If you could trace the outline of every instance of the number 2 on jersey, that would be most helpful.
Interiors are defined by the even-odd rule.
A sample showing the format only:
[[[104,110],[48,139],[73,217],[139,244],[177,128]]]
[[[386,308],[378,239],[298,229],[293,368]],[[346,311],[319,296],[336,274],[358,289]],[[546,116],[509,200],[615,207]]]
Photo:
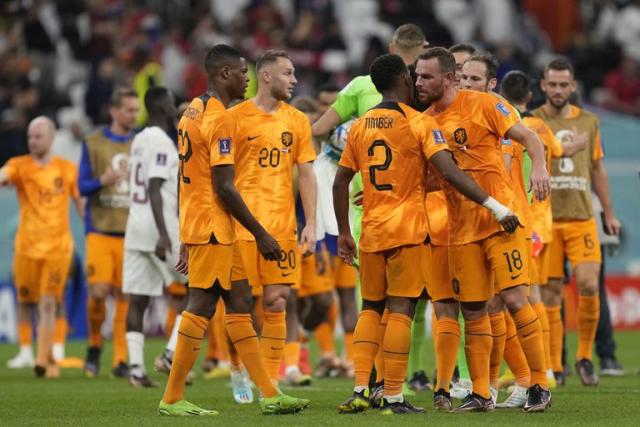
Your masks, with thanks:
[[[375,140],[368,149],[368,156],[372,158],[375,154],[376,148],[380,147],[384,150],[385,154],[385,161],[381,164],[373,165],[369,166],[369,175],[371,184],[379,191],[389,191],[393,189],[392,184],[382,184],[377,182],[376,173],[377,171],[380,172],[386,171],[390,166],[392,161],[392,152],[390,148],[385,141],[381,140]]]
[[[189,177],[184,175],[184,169],[185,163],[189,160],[193,153],[192,150],[192,144],[187,131],[180,129],[178,131],[179,145],[180,149],[179,158],[179,178],[181,178],[183,183],[188,184],[191,182]]]

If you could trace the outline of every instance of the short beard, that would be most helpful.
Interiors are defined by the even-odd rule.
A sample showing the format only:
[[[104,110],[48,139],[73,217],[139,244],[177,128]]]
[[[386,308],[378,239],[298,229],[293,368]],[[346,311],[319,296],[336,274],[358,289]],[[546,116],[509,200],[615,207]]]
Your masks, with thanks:
[[[551,105],[555,108],[559,110],[563,108],[569,103],[569,99],[567,98],[561,101],[559,105],[556,100],[555,102],[553,99],[553,98],[548,97],[547,99]]]

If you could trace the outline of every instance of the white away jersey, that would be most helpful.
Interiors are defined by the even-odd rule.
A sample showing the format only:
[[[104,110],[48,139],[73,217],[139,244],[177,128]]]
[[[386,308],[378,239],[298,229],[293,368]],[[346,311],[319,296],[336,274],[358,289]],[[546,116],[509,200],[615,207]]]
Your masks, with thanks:
[[[154,218],[149,197],[149,182],[151,178],[161,178],[165,180],[161,188],[164,219],[169,236],[174,246],[178,241],[178,206],[177,195],[178,153],[175,144],[160,127],[147,127],[136,135],[132,144],[129,162],[130,200],[130,205],[125,238],[125,249],[153,252],[155,248],[159,235]]]

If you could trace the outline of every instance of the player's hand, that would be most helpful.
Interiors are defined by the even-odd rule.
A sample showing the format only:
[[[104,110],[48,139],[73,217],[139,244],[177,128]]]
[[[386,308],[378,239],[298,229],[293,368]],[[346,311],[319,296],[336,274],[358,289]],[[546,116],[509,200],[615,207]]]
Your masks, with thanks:
[[[163,261],[166,261],[166,253],[172,253],[172,247],[170,238],[167,236],[160,236],[156,245],[155,250],[155,255]]]
[[[537,200],[541,201],[545,199],[549,196],[551,191],[550,180],[549,175],[543,164],[542,166],[534,167],[531,172],[528,192],[533,191],[535,196]]]
[[[116,170],[108,166],[104,173],[99,178],[102,185],[105,186],[113,185],[126,177],[126,171]]]
[[[184,275],[188,275],[188,251],[186,245],[180,244],[178,260],[175,266],[176,271]]]
[[[281,258],[283,253],[281,248],[277,241],[269,234],[265,232],[265,233],[261,235],[256,237],[256,243],[260,252],[265,259],[269,261],[279,261]]]
[[[572,127],[572,140],[575,145],[576,149],[576,151],[580,151],[586,148],[588,143],[588,136],[586,132],[580,132],[576,126]]]
[[[338,249],[338,254],[348,265],[353,265],[356,254],[356,246],[355,242],[353,238],[350,234],[340,234],[338,237],[338,243],[337,241]]]
[[[509,215],[505,217],[500,221],[499,221],[504,230],[511,234],[513,234],[517,228],[517,227],[521,225],[518,218],[515,214],[511,213]]]
[[[362,206],[363,204],[363,191],[359,191],[353,195],[353,204],[356,206]]]
[[[307,257],[315,252],[316,245],[315,224],[310,224],[306,224],[301,233],[300,240],[300,244],[302,247],[302,253],[303,257]]]
[[[604,222],[603,224],[605,233],[609,235],[619,235],[621,228],[621,224],[619,220],[613,215],[606,216],[605,214],[604,218]]]

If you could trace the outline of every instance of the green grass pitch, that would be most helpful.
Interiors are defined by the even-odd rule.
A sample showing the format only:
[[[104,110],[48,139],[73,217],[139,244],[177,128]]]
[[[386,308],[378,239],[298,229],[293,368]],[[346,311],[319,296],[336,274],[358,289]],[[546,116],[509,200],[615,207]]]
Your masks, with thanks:
[[[568,383],[564,388],[553,391],[553,408],[542,414],[526,414],[518,410],[498,410],[489,414],[458,414],[434,413],[431,404],[431,393],[421,393],[411,399],[412,403],[427,408],[426,414],[418,415],[383,417],[373,410],[358,415],[338,415],[335,406],[349,396],[352,383],[347,380],[334,379],[316,380],[311,387],[298,389],[283,389],[288,393],[309,398],[312,402],[311,407],[302,414],[266,417],[261,415],[257,404],[238,406],[232,400],[228,380],[205,380],[198,377],[195,385],[186,389],[186,397],[194,403],[220,411],[219,417],[179,419],[159,417],[155,412],[167,378],[152,372],[153,377],[161,383],[161,387],[154,389],[133,389],[123,380],[110,379],[106,368],[110,365],[110,345],[106,346],[102,361],[104,366],[99,379],[87,380],[80,370],[63,370],[60,380],[35,379],[30,370],[8,370],[4,362],[15,354],[16,347],[12,345],[0,345],[0,425],[66,425],[110,425],[160,426],[165,425],[206,425],[243,426],[263,425],[294,426],[378,426],[415,424],[444,426],[489,425],[542,425],[565,426],[640,425],[640,376],[637,371],[640,367],[640,333],[622,332],[615,335],[618,343],[618,357],[627,370],[627,375],[620,378],[602,378],[598,388],[584,388],[575,375],[568,377]],[[149,365],[163,347],[165,341],[153,339],[147,341],[146,356]],[[83,357],[85,349],[85,342],[73,341],[67,345],[67,355]],[[575,349],[575,336],[569,338],[570,347]],[[506,394],[501,392],[499,400],[503,400]]]

